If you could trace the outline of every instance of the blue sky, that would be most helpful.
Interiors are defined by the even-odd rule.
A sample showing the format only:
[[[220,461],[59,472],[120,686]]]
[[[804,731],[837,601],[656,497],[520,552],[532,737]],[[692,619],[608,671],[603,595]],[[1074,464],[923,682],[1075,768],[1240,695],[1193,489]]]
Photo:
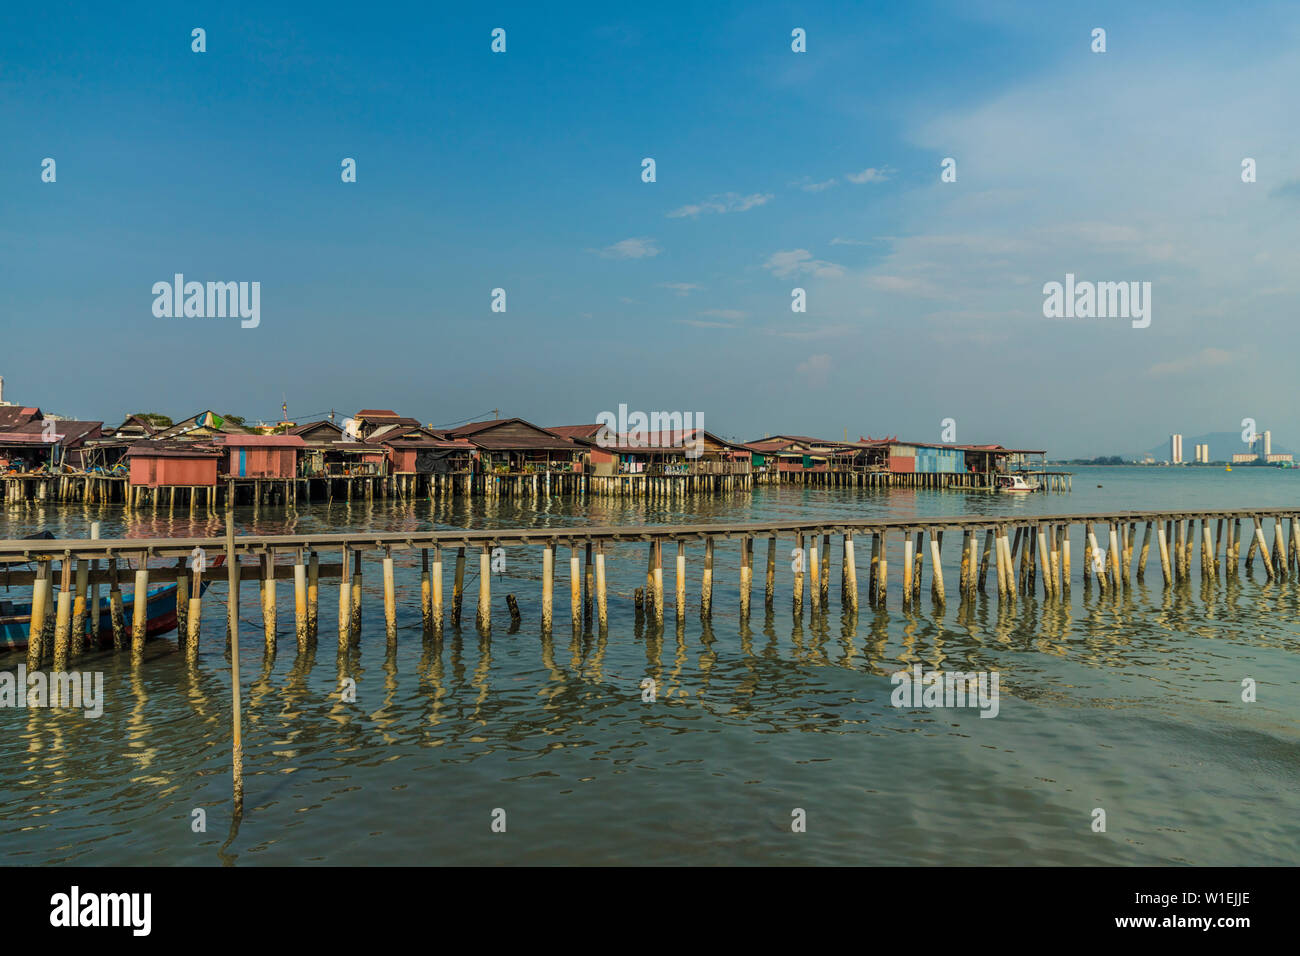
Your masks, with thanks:
[[[0,361],[8,399],[109,422],[141,409],[182,417],[207,406],[255,418],[277,416],[284,395],[292,417],[381,405],[441,425],[497,409],[545,424],[584,423],[619,407],[703,412],[709,429],[744,439],[774,433],[902,435],[938,441],[942,419],[955,418],[958,441],[999,441],[1074,456],[1134,451],[1177,432],[1231,431],[1251,416],[1281,444],[1300,444],[1293,426],[1300,154],[1297,148],[1298,8],[1279,4],[1097,4],[1054,11],[1035,3],[784,4],[510,5],[194,4],[181,11],[130,3],[101,8],[7,4],[0,16]],[[237,319],[155,318],[151,285],[179,272],[193,280],[261,282],[261,326],[242,330]],[[1042,285],[1070,272],[1085,280],[1152,282],[1152,321],[1044,318]],[[940,183],[940,161],[957,159],[957,183]],[[342,158],[357,159],[357,183],[340,182]],[[1257,160],[1258,183],[1241,183],[1242,158]],[[507,30],[507,53],[490,52],[492,28]],[[1107,53],[1090,51],[1092,28],[1107,29]],[[42,158],[57,160],[57,183],[41,183]],[[792,28],[807,30],[807,53],[790,51]],[[806,289],[807,313],[790,312],[793,287]],[[192,28],[207,30],[207,53],[191,52]],[[656,159],[657,183],[641,182],[642,158]],[[489,310],[495,287],[507,290],[507,312]]]

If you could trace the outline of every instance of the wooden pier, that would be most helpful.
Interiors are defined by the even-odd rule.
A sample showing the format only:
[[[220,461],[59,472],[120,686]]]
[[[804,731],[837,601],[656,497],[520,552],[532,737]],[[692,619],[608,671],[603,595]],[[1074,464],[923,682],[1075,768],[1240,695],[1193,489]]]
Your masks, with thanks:
[[[750,492],[758,485],[782,485],[834,489],[893,489],[993,491],[992,476],[981,473],[931,474],[844,470],[798,472],[758,471],[723,473],[594,475],[574,472],[407,474],[224,479],[215,485],[131,485],[125,476],[75,473],[0,475],[0,504],[51,503],[120,504],[133,511],[142,510],[215,514],[233,502],[236,506],[296,507],[300,503],[387,499],[400,500],[434,500],[464,497],[491,499],[523,499],[547,497],[623,497],[651,499]],[[1035,472],[1044,492],[1072,491],[1071,473]]]
[[[1300,512],[1249,510],[939,518],[907,521],[799,522],[285,535],[211,538],[0,540],[0,586],[33,589],[29,668],[51,659],[57,668],[84,651],[88,607],[97,615],[100,587],[108,585],[115,645],[141,657],[145,633],[140,601],[130,624],[121,619],[121,586],[132,581],[138,594],[157,584],[177,583],[178,644],[191,652],[197,647],[204,581],[256,582],[260,592],[266,645],[273,652],[277,642],[276,582],[292,581],[297,644],[304,649],[316,636],[321,581],[339,581],[339,646],[345,647],[359,639],[364,557],[381,562],[386,638],[397,640],[393,553],[420,553],[420,601],[425,634],[438,636],[446,626],[460,627],[467,557],[478,556],[477,628],[490,633],[493,611],[490,557],[495,548],[535,548],[540,569],[540,627],[553,628],[557,560],[567,570],[571,625],[578,630],[595,615],[601,629],[607,627],[611,546],[637,544],[647,548],[645,587],[633,596],[639,613],[661,626],[665,615],[664,550],[674,555],[675,616],[685,615],[689,551],[701,558],[699,610],[708,619],[715,605],[717,551],[732,549],[739,567],[737,604],[742,618],[750,612],[755,542],[766,540],[764,608],[770,613],[776,604],[776,561],[792,566],[792,612],[801,618],[806,600],[814,617],[828,611],[832,564],[839,560],[841,611],[855,614],[862,600],[879,611],[896,595],[905,610],[920,604],[928,553],[931,599],[937,606],[953,599],[964,602],[995,588],[998,602],[1013,605],[1020,596],[1059,601],[1076,586],[1112,595],[1124,593],[1157,566],[1165,588],[1198,583],[1209,590],[1253,571],[1255,559],[1269,582],[1300,574]],[[210,560],[224,553],[229,567],[196,570],[186,563],[198,548]],[[450,608],[444,602],[448,561],[455,559]],[[858,547],[868,572],[864,596],[858,578]],[[514,594],[504,595],[513,621],[521,617]],[[897,590],[891,590],[890,564],[897,568]],[[955,579],[944,577],[945,563],[957,571]],[[13,564],[35,564],[35,570],[15,570]],[[229,600],[238,609],[237,587]]]

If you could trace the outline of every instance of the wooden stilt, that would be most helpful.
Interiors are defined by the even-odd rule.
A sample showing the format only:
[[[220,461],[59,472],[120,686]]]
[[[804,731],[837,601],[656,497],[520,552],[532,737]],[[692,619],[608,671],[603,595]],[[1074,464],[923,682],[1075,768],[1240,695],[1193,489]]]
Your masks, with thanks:
[[[190,570],[190,577],[189,606],[187,616],[186,653],[192,655],[197,652],[200,640],[202,607],[202,580],[206,569],[201,571],[197,560]]]
[[[83,654],[86,632],[88,591],[89,587],[89,570],[90,560],[81,559],[76,562],[74,602],[69,652],[73,660]]]
[[[443,634],[444,614],[443,606],[444,588],[442,552],[441,546],[436,546],[432,549],[431,586],[431,619],[434,635],[439,637]]]
[[[849,611],[856,613],[859,605],[859,595],[855,560],[854,539],[851,532],[846,532],[843,538],[844,556],[843,556],[845,580],[844,587],[843,602]]]
[[[740,549],[740,596],[740,613],[742,620],[749,616],[752,579],[752,538],[747,535],[742,539]]]
[[[485,633],[490,630],[491,620],[491,601],[490,597],[491,577],[491,555],[489,543],[483,543],[480,552],[479,593],[476,623],[478,630]]]
[[[795,569],[793,575],[792,603],[794,612],[797,617],[802,617],[803,604],[804,568],[805,563],[804,540],[803,533],[796,534],[796,542],[797,554],[795,558]]]
[[[147,556],[142,552],[139,556],[135,577],[135,587],[133,595],[132,632],[132,664],[138,664],[142,662],[147,629],[147,601],[149,572],[147,565]]]
[[[986,577],[995,535],[994,529],[990,528],[986,530],[984,546],[979,568],[978,583],[978,587],[980,591],[985,591],[986,587]],[[1003,579],[999,578],[1000,586]]]
[[[808,547],[809,583],[809,592],[811,611],[813,615],[819,614],[821,609],[821,568],[818,551],[818,536],[814,533],[810,536]]]
[[[765,608],[770,611],[774,606],[775,574],[776,537],[769,535],[767,545],[765,584]]]
[[[67,671],[71,633],[73,578],[71,556],[66,554],[61,562],[60,589],[57,597],[53,660],[53,669],[57,672]]]
[[[308,578],[303,549],[298,549],[295,555],[294,574],[295,620],[295,628],[298,649],[300,653],[305,652],[309,646],[310,631],[308,621]]]
[[[701,616],[706,619],[711,617],[714,565],[714,539],[710,535],[705,541],[704,567],[702,577],[701,604]]]
[[[392,555],[391,547],[387,547],[381,562],[382,583],[384,606],[384,614],[386,641],[390,644],[395,643],[397,638],[395,585],[394,576],[394,561]]]
[[[453,584],[452,606],[452,620],[453,626],[458,628],[461,624],[462,614],[465,566],[466,560],[465,547],[461,546],[457,550]]]
[[[578,546],[570,542],[569,582],[571,613],[571,623],[574,630],[581,630],[581,578]],[[651,543],[651,552],[653,557],[653,543]]]
[[[555,549],[549,542],[545,547],[543,553],[542,627],[544,632],[548,633],[552,630],[553,616],[554,562]]]
[[[359,641],[361,632],[363,604],[362,551],[355,548],[352,553],[353,564],[352,587],[351,595],[352,605],[350,620],[351,634],[351,641]],[[373,493],[372,483],[368,480],[367,485],[368,496]]]
[[[33,586],[27,652],[27,668],[29,672],[38,670],[41,666],[44,652],[43,641],[50,589],[51,563],[49,559],[38,558],[36,562],[36,578]]]
[[[268,550],[261,558],[263,577],[261,596],[266,650],[271,653],[275,652],[277,644],[277,610],[274,551]]]
[[[421,548],[421,594],[422,634],[427,635],[433,634],[432,611],[432,576],[429,558],[429,552],[428,548]]]
[[[111,556],[108,560],[108,569],[111,581],[109,597],[110,607],[110,620],[113,637],[113,645],[115,650],[121,650],[125,644],[126,634],[122,596],[120,586],[118,559]]]
[[[342,557],[340,579],[338,626],[339,650],[344,651],[350,642],[352,601],[351,594],[351,580],[349,576],[350,550],[345,544],[342,549]],[[346,486],[351,487],[350,479]]]
[[[914,545],[909,531],[906,527],[903,531],[903,555],[902,574],[903,602],[905,607],[910,606],[913,590],[913,578],[914,570],[913,563]]]
[[[599,540],[596,544],[596,559],[595,577],[597,614],[599,627],[603,632],[607,627],[608,623],[604,542]]]
[[[942,532],[931,533],[930,545],[932,569],[932,597],[934,601],[941,604],[945,602],[944,582],[941,558],[941,546]]]

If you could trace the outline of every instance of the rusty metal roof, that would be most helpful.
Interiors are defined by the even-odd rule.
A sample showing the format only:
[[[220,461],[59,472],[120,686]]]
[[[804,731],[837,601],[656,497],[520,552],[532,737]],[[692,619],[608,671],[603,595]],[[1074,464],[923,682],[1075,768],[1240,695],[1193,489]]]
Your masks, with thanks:
[[[185,441],[155,440],[137,442],[129,447],[126,452],[126,457],[181,458],[207,458],[220,456],[223,452],[215,446],[204,442]]]
[[[576,439],[594,439],[604,426],[598,422],[593,424],[557,426],[547,426],[546,430],[565,438]]]
[[[274,435],[240,435],[229,434],[213,436],[214,444],[236,447],[267,447],[296,448],[305,447],[306,443],[300,436],[288,434]]]

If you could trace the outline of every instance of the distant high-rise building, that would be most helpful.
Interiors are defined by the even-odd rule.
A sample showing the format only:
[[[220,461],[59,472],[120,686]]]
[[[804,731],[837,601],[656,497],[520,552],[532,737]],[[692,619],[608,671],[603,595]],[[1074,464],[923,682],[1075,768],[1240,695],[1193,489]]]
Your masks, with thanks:
[[[1263,433],[1263,454],[1266,460],[1272,454],[1271,449],[1271,431],[1266,429]]]
[[[1173,434],[1171,437],[1171,463],[1176,464],[1182,463],[1183,459],[1182,454],[1182,434]]]

